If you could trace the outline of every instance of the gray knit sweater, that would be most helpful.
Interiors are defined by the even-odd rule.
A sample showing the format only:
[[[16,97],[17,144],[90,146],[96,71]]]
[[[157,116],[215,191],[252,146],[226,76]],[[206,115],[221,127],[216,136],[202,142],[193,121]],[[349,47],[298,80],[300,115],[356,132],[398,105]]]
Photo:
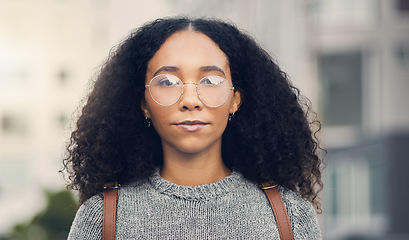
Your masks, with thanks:
[[[163,179],[157,171],[149,180],[142,182],[135,182],[121,186],[117,210],[116,239],[238,239],[279,239],[277,225],[270,205],[263,191],[259,189],[258,185],[245,179],[240,173],[234,171],[231,175],[215,183],[192,187],[177,185]],[[278,187],[289,215],[293,230],[295,239],[322,239],[315,210],[310,203],[291,191]],[[101,239],[103,199],[101,195],[96,195],[83,204],[79,209],[71,228],[68,239]]]

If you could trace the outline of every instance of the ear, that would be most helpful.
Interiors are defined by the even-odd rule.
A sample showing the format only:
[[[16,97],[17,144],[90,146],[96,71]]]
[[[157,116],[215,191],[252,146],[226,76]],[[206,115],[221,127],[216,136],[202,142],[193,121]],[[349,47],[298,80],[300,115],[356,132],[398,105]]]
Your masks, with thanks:
[[[141,103],[141,110],[144,112],[144,116],[150,119],[151,117],[147,104],[145,100],[146,99],[142,99],[140,105]]]
[[[232,114],[236,112],[239,108],[241,106],[242,100],[242,94],[240,89],[239,89],[235,91],[234,92],[233,99],[230,109],[230,114]]]

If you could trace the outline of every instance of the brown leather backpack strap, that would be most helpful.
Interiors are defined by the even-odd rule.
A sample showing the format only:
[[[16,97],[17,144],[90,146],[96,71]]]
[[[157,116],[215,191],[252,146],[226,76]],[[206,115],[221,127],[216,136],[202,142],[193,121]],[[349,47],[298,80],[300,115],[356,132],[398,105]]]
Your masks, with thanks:
[[[282,199],[281,195],[277,189],[273,181],[267,181],[262,183],[261,183],[260,187],[265,193],[270,203],[274,213],[280,235],[280,239],[285,240],[293,240],[294,238],[290,220],[286,209]]]
[[[116,213],[117,209],[118,195],[118,190],[120,186],[121,185],[116,182],[109,182],[104,185],[104,191],[103,214],[102,236],[102,240],[114,240],[115,238]]]

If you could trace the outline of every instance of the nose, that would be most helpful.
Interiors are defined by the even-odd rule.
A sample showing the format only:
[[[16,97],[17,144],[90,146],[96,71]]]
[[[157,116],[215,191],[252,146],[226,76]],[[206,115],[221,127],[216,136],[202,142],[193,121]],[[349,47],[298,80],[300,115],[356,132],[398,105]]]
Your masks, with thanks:
[[[179,109],[182,111],[186,110],[190,110],[190,111],[195,109],[202,110],[203,108],[203,104],[199,98],[197,90],[197,86],[196,83],[190,82],[185,82],[183,86],[183,93],[179,102]]]

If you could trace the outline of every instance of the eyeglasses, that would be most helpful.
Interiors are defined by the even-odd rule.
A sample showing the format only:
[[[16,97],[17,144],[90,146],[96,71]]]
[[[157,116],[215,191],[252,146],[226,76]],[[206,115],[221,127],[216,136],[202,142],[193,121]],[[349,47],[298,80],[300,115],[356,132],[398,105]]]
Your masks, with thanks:
[[[149,83],[149,85],[144,85],[149,91],[151,98],[158,104],[164,106],[170,106],[176,103],[182,96],[185,84],[195,84],[198,96],[202,103],[211,108],[216,108],[224,104],[230,96],[232,90],[234,90],[229,81],[222,77],[218,76],[207,76],[201,79],[198,83],[192,82],[187,82],[183,83],[178,77],[168,74],[162,74],[152,78]]]

